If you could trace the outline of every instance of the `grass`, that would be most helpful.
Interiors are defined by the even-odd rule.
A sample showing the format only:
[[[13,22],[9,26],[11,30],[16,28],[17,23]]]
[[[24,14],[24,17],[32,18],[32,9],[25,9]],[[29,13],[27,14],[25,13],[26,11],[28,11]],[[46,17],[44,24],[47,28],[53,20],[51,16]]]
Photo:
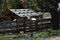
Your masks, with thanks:
[[[31,37],[33,38],[29,37],[31,38],[20,37],[22,38],[19,37],[15,38],[14,39],[15,35],[10,35],[6,34],[4,35],[0,35],[0,40],[42,40],[42,38],[35,38]]]
[[[31,37],[33,38],[29,37],[30,38],[22,37],[17,37],[15,38],[16,35],[15,35],[3,34],[4,35],[0,35],[0,40],[44,40],[44,38],[40,37]],[[55,36],[60,34],[60,30],[50,30],[50,35]],[[49,32],[47,31],[43,31],[41,32],[34,32],[34,34],[40,34],[41,36],[45,36],[49,34]]]
[[[0,40],[42,40],[42,38],[19,38],[7,37],[0,37]]]

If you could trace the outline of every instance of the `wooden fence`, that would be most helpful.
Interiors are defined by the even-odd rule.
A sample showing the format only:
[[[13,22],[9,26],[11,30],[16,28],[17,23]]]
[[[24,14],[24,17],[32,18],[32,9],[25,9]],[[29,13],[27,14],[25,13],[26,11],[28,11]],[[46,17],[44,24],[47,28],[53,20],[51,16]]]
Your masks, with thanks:
[[[47,19],[35,20],[36,21],[30,20],[24,20],[20,19],[16,21],[12,21],[0,22],[0,33],[18,33],[22,31],[25,32],[37,31],[41,30],[48,29],[52,27],[51,20],[52,19]]]

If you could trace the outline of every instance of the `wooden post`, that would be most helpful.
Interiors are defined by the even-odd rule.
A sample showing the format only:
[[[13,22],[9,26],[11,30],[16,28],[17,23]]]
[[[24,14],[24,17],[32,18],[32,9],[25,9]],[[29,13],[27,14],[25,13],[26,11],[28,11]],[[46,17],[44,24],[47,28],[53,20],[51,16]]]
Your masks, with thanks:
[[[26,23],[26,18],[24,17],[23,19],[24,23],[23,28],[24,34],[26,31],[26,25],[25,21]]]
[[[40,30],[38,28],[38,17],[36,17],[37,21],[36,19],[35,24],[36,31]]]

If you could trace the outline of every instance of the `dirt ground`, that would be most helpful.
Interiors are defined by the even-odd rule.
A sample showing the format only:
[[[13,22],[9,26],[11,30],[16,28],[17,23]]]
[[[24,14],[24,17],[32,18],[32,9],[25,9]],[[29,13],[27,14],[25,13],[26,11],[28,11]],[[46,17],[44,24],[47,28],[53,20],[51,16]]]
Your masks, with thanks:
[[[60,36],[55,36],[51,37],[45,38],[45,40],[60,40]]]

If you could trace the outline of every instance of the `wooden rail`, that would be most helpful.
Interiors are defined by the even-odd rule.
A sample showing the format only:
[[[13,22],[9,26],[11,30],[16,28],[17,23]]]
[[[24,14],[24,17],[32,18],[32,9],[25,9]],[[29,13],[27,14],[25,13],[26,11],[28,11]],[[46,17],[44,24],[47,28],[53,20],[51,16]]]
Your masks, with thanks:
[[[25,20],[27,21],[22,20],[14,22],[11,21],[7,22],[0,22],[0,33],[19,33],[21,31],[25,32],[29,32],[34,31],[47,29],[51,28],[51,19],[43,19],[41,20],[34,21],[30,20]]]

